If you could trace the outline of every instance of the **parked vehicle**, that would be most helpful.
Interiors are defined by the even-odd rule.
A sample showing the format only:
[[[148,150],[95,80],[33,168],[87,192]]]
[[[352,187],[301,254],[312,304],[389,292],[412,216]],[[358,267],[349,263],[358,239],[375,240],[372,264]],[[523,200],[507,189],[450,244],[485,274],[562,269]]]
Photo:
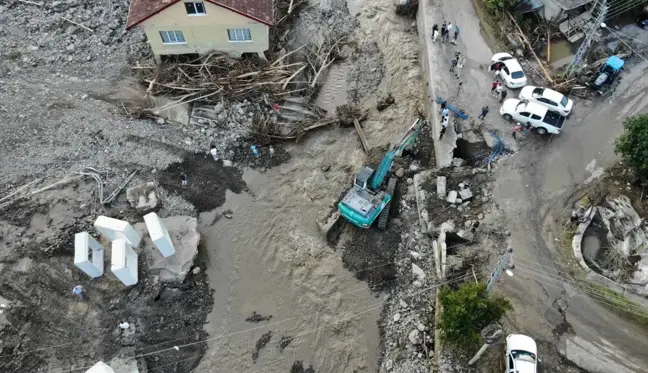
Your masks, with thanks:
[[[588,85],[595,89],[601,95],[612,92],[615,89],[619,82],[618,75],[624,68],[625,61],[616,56],[610,56],[600,70],[599,73],[593,82],[589,83]]]
[[[514,89],[524,87],[527,83],[527,79],[519,62],[514,57],[507,53],[496,53],[491,59],[491,63],[489,67],[489,71],[493,71],[503,80],[507,87]]]
[[[539,360],[537,354],[537,346],[534,340],[526,335],[516,334],[512,334],[506,337],[506,373],[537,373]]]
[[[519,100],[526,100],[530,102],[535,102],[546,106],[550,109],[559,113],[564,116],[570,116],[573,105],[573,101],[562,94],[549,88],[530,86],[525,86],[521,91],[519,95]]]
[[[636,22],[637,25],[645,30],[648,30],[648,13],[642,13],[637,17]]]
[[[546,106],[536,103],[512,98],[505,100],[500,110],[500,114],[507,120],[511,120],[529,125],[534,128],[538,133],[542,135],[547,133],[556,134],[560,133],[565,121],[565,117],[556,112],[552,111]]]

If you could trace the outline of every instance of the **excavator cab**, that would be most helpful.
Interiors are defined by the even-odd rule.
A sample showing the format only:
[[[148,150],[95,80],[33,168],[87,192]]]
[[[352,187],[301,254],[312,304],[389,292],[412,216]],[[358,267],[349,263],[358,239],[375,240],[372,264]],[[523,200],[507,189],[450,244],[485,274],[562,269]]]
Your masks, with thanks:
[[[369,191],[368,188],[369,181],[375,171],[371,168],[365,166],[358,171],[356,175],[354,183],[355,187],[359,188],[363,190]]]

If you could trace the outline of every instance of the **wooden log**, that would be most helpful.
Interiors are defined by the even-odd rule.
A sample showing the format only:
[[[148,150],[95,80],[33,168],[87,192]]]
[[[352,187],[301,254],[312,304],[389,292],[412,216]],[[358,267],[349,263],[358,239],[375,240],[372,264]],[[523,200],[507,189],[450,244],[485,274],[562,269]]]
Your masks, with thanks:
[[[510,12],[506,11],[507,14],[517,29],[521,36],[524,42],[528,47],[531,53],[536,61],[539,65],[544,75],[548,82],[553,84],[553,79],[547,71],[542,63],[534,51],[531,45],[521,29]]]
[[[64,20],[75,25],[80,27],[84,29],[93,33],[94,33],[94,30],[86,26],[71,20],[65,17],[63,17],[63,21]]]
[[[354,126],[358,135],[359,136],[363,151],[366,153],[368,153],[370,149],[369,145],[367,141],[362,128],[359,123],[358,119],[354,119]]]

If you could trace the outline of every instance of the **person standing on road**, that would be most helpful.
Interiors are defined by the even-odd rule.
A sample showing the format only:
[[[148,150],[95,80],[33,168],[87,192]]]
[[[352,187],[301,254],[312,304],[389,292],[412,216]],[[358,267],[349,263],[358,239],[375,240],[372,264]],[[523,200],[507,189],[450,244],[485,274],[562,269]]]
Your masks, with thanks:
[[[458,60],[456,58],[451,61],[451,63],[450,72],[454,72],[456,67],[458,63]]]
[[[445,106],[445,102],[443,105],[444,105],[441,113],[441,118],[443,121],[443,118],[449,115],[449,111],[451,110]]]
[[[73,294],[78,297],[79,300],[83,300],[87,299],[87,296],[85,290],[82,285],[78,285],[73,288]]]
[[[433,26],[432,33],[432,39],[435,43],[437,40],[439,32],[439,28],[438,24],[434,24]]]
[[[441,123],[442,127],[441,132],[440,130],[439,140],[441,140],[445,133],[446,132],[449,121],[449,116],[447,115],[445,116],[444,116]]]
[[[219,159],[216,147],[215,145],[211,145],[210,153],[215,161],[218,161]]]
[[[186,186],[187,184],[187,177],[185,173],[181,173],[180,176],[181,184],[182,186]]]
[[[463,69],[465,62],[465,58],[462,56],[461,55],[458,59],[457,68],[456,66],[455,73],[455,77],[458,78],[460,77],[461,71]]]
[[[460,30],[458,26],[455,26],[454,35],[452,43],[456,45],[456,44]]]
[[[496,97],[500,97],[501,93],[503,92],[503,88],[501,83],[498,82],[498,84],[495,90],[495,95]]]
[[[499,103],[501,104],[506,99],[507,95],[507,90],[505,89],[501,91],[500,98]]]
[[[484,120],[489,111],[489,107],[487,106],[483,106],[481,110],[481,114],[478,117],[479,119]]]
[[[499,84],[499,81],[495,80],[492,83],[491,94],[495,94],[494,93],[496,89]]]
[[[453,26],[451,22],[449,22],[446,28],[446,32],[445,37],[446,35],[446,41],[449,41],[450,34],[451,30],[452,32]]]
[[[444,22],[441,27],[441,32],[442,42],[445,43],[446,36],[447,32],[447,25],[445,21]]]

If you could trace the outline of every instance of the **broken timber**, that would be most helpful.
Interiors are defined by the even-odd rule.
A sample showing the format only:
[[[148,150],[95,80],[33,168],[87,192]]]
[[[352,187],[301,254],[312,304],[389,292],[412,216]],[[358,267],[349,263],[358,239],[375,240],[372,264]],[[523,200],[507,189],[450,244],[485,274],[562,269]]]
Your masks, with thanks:
[[[468,118],[468,116],[459,109],[453,106],[441,97],[437,96],[436,102],[439,104],[443,104],[445,103],[447,108],[452,111],[458,116],[462,119],[464,120]]]
[[[358,119],[354,119],[353,121],[355,128],[357,132],[364,152],[367,153],[370,149],[370,148]]]
[[[520,34],[524,43],[527,45],[528,49],[533,56],[540,67],[546,79],[549,83],[554,84],[554,81],[550,74],[548,73],[543,64],[536,54],[531,44],[526,37],[524,33],[521,29],[517,23],[515,19],[511,14],[511,13],[507,11],[507,14]]]

